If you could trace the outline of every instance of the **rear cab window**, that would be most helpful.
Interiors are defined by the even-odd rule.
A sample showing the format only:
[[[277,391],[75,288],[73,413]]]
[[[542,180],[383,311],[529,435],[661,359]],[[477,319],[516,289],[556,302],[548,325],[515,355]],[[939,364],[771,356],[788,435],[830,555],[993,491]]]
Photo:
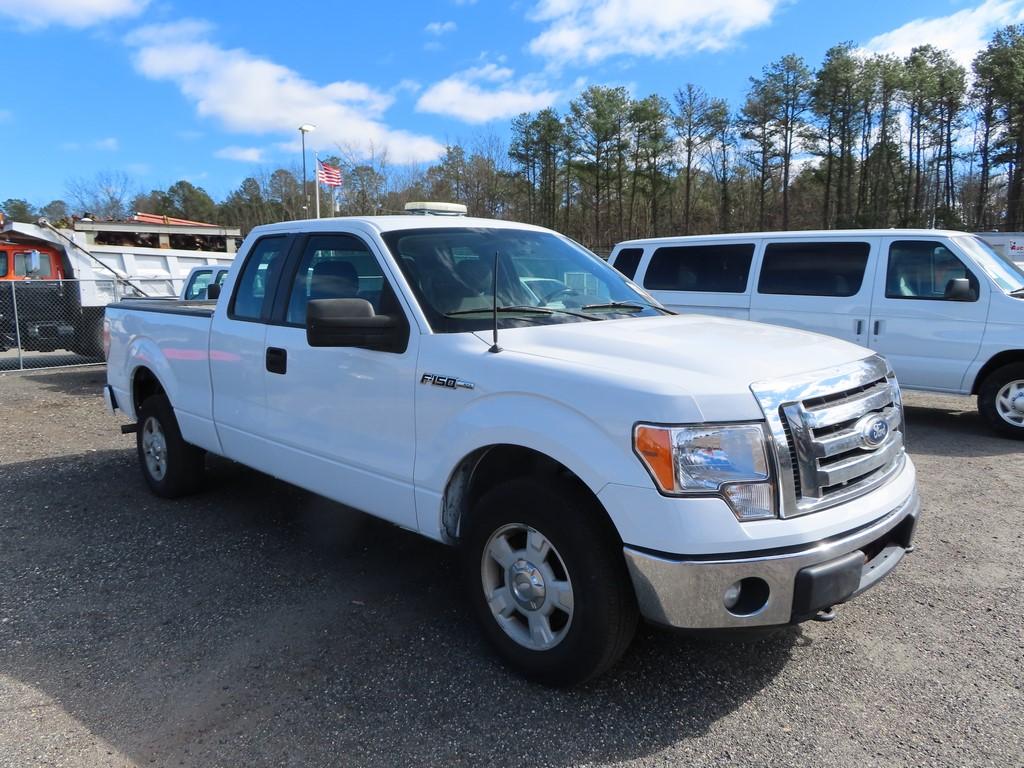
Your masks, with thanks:
[[[768,243],[765,248],[757,289],[759,294],[832,297],[852,297],[859,293],[863,283],[871,248],[870,242],[832,241],[804,242]]]
[[[185,293],[185,300],[192,300],[200,299],[205,297],[205,291],[211,281],[212,275],[212,270],[203,270],[194,272]]]
[[[14,255],[14,275],[22,277],[30,276],[37,278],[49,278],[53,277],[51,254],[40,252],[39,261],[39,272],[28,276],[30,257],[29,252],[16,252]]]
[[[652,290],[706,292],[721,293],[745,293],[755,248],[753,243],[737,244],[715,244],[659,247],[653,254],[646,271],[643,284],[645,288]]]

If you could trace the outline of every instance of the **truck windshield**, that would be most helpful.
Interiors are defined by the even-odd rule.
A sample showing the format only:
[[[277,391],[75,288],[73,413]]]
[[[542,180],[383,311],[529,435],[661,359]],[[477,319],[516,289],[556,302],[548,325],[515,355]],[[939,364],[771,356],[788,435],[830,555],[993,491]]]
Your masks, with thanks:
[[[598,319],[650,316],[668,312],[592,253],[564,238],[548,232],[498,228],[419,228],[387,232],[381,235],[404,274],[434,331],[439,332],[458,332],[490,328],[494,288],[494,266],[497,261],[497,301],[500,327],[577,322]]]
[[[1004,292],[1015,293],[1024,290],[1024,270],[1009,258],[999,254],[980,238],[975,236],[964,236],[956,238],[956,242],[970,255],[991,280],[997,284]]]

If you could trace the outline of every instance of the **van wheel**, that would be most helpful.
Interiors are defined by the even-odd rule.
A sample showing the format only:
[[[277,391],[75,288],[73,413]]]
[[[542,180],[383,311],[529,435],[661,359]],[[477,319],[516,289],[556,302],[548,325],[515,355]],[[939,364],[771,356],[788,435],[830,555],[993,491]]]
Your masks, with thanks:
[[[638,618],[637,604],[618,540],[608,528],[595,502],[571,484],[520,478],[496,486],[480,498],[466,525],[461,550],[464,574],[474,610],[489,642],[509,665],[528,678],[550,685],[573,685],[604,672],[622,656],[634,636]]]
[[[980,413],[999,434],[1016,439],[1024,439],[1024,363],[1014,363],[1002,367],[988,375],[979,389],[978,408]]]
[[[202,484],[205,467],[205,451],[184,441],[169,401],[164,394],[148,396],[138,411],[137,448],[138,456],[143,475],[153,493],[163,498],[174,498],[196,492]]]

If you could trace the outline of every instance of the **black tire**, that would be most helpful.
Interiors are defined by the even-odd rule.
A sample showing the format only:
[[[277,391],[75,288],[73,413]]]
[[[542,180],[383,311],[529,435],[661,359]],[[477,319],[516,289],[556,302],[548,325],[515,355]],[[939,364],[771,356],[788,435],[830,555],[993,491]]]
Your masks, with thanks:
[[[466,522],[461,548],[463,576],[469,588],[471,603],[488,641],[511,667],[528,678],[548,685],[565,686],[580,683],[605,671],[620,659],[633,639],[639,616],[632,585],[622,554],[622,546],[596,501],[576,485],[562,480],[519,478],[498,485],[482,496]],[[485,552],[492,537],[512,525],[528,526],[543,535],[554,549],[558,571],[563,569],[571,586],[573,605],[571,619],[563,622],[561,639],[549,649],[538,650],[525,647],[502,628],[490,607],[485,585]],[[486,565],[508,584],[510,571],[489,559]],[[527,613],[520,611],[510,618],[527,626]]]
[[[202,485],[205,468],[205,451],[184,441],[169,401],[164,394],[149,396],[138,410],[137,451],[141,470],[147,484],[155,495],[166,498],[175,498],[196,492]],[[161,461],[156,462],[163,472],[155,470],[152,462],[147,461],[147,436],[151,436],[157,428],[164,438],[158,453]]]
[[[79,319],[72,345],[72,351],[79,355],[102,360],[104,356],[103,339],[103,308],[88,307],[83,309]]]
[[[997,433],[1013,439],[1024,440],[1024,424],[1016,426],[1001,415],[998,400],[999,391],[1014,382],[1024,382],[1024,363],[1011,363],[1000,368],[989,374],[982,383],[979,389],[978,400],[978,410],[981,415]]]

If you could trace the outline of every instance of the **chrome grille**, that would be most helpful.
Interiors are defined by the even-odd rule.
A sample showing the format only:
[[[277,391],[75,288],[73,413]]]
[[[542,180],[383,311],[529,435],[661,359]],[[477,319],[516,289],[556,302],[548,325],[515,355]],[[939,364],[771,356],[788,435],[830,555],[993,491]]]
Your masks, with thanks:
[[[750,387],[761,404],[774,440],[777,475],[780,479],[780,509],[782,517],[791,517],[833,506],[863,494],[882,484],[902,466],[905,454],[902,405],[898,386],[884,359],[874,356],[854,364],[782,381],[758,383]]]

